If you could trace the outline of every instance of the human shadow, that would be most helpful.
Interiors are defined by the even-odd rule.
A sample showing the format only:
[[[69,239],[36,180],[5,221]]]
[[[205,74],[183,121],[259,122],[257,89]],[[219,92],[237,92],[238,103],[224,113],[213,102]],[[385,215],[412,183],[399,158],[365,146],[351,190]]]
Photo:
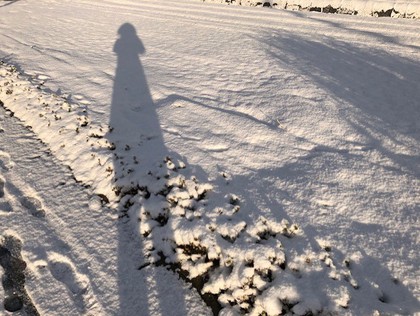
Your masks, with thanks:
[[[117,57],[117,63],[112,96],[112,100],[107,138],[113,151],[113,185],[115,193],[118,197],[118,210],[120,217],[118,224],[118,264],[119,310],[118,315],[148,315],[154,312],[159,312],[163,314],[186,315],[185,304],[181,291],[175,293],[176,305],[172,305],[168,311],[168,304],[162,304],[164,297],[168,297],[168,283],[164,279],[167,272],[164,268],[147,264],[143,251],[144,247],[144,241],[130,220],[127,211],[130,205],[129,198],[136,194],[140,187],[146,186],[143,182],[148,172],[164,157],[169,156],[169,150],[165,146],[154,102],[152,98],[141,61],[138,55],[145,54],[146,50],[133,25],[125,23],[118,30],[119,38],[115,41],[114,52]]]

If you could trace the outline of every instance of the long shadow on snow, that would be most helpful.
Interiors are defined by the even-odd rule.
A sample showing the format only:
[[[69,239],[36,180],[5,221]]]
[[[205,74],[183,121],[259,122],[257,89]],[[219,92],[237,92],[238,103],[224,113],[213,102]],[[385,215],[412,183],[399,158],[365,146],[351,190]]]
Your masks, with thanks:
[[[118,207],[121,215],[118,228],[119,232],[118,250],[118,275],[120,302],[119,315],[149,315],[157,312],[166,315],[186,315],[188,311],[182,291],[174,290],[164,277],[164,273],[170,273],[161,265],[165,265],[164,260],[156,265],[150,265],[150,260],[144,256],[145,240],[141,235],[138,222],[127,212],[131,205],[130,198],[137,195],[150,196],[148,185],[153,185],[153,181],[158,182],[159,177],[153,172],[160,166],[165,166],[165,158],[170,157],[175,161],[181,160],[176,153],[170,152],[165,145],[159,120],[156,112],[157,104],[152,99],[143,67],[139,58],[140,54],[145,54],[145,49],[132,24],[126,23],[118,29],[119,37],[114,46],[114,51],[117,56],[117,66],[113,89],[108,138],[113,147],[114,183],[115,193],[119,196],[120,200]],[[167,230],[165,237],[172,240],[173,232]],[[162,218],[161,226],[169,227]],[[149,302],[148,306],[142,306],[140,302]],[[167,301],[168,297],[176,298],[171,302]]]
[[[114,46],[114,51],[117,55],[117,65],[113,89],[110,119],[110,132],[107,138],[115,145],[114,156],[114,166],[115,182],[129,174],[127,166],[129,158],[131,162],[146,163],[160,159],[167,154],[154,104],[149,89],[142,64],[139,59],[139,55],[145,53],[145,49],[134,28],[131,24],[125,23],[118,29],[119,37]],[[164,284],[160,284],[158,276],[144,283],[143,278],[144,274],[137,269],[143,260],[141,253],[143,248],[141,237],[135,234],[128,221],[124,223],[124,216],[119,223],[118,266],[118,274],[120,305],[119,315],[149,314],[149,306],[142,306],[135,302],[147,302],[150,295],[155,295],[159,299],[164,296],[159,294],[164,290]],[[141,141],[145,141],[140,158],[131,152]],[[179,305],[174,308],[178,310],[185,310],[184,301],[178,301]],[[120,211],[125,205],[119,205]],[[154,268],[149,273],[156,273]],[[154,281],[155,284],[148,284]]]

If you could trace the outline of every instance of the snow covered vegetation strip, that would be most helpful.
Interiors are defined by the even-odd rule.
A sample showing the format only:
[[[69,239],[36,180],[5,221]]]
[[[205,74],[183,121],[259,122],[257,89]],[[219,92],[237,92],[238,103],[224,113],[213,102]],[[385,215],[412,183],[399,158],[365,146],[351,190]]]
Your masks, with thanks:
[[[420,1],[416,0],[408,1],[392,1],[370,0],[198,0],[204,2],[214,2],[237,5],[250,6],[259,6],[299,11],[311,11],[336,14],[340,14],[361,15],[379,17],[410,18],[420,18]]]

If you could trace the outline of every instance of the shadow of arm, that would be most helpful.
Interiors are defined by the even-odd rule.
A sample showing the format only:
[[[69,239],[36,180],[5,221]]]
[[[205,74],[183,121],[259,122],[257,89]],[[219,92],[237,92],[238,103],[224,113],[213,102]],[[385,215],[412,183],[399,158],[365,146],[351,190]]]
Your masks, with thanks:
[[[271,129],[278,129],[278,126],[265,121],[260,120],[250,115],[241,112],[225,109],[219,108],[211,105],[205,104],[202,102],[198,101],[176,94],[171,94],[166,97],[155,102],[156,106],[161,107],[159,106],[164,106],[172,104],[178,101],[183,101],[187,102],[207,108],[213,110],[219,111],[230,115],[234,115],[243,118],[253,121],[259,124],[262,124],[266,126]],[[205,101],[217,102],[217,100],[206,98]]]

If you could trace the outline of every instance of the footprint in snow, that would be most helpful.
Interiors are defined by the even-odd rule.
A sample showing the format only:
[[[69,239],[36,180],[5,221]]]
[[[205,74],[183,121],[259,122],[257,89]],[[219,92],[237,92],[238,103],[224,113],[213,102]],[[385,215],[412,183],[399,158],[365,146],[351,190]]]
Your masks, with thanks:
[[[39,218],[45,217],[45,210],[43,210],[41,201],[36,198],[23,196],[20,200],[21,205],[27,209],[30,213],[32,215]]]
[[[48,267],[51,274],[56,280],[64,284],[75,301],[82,315],[101,315],[103,314],[98,306],[97,301],[91,290],[89,278],[85,275],[77,271],[77,269],[73,262],[67,257],[55,252],[50,252],[48,255]]]
[[[0,201],[0,216],[3,213],[9,213],[13,211],[12,207],[9,202],[5,201]]]
[[[4,196],[4,191],[5,181],[1,176],[0,179],[0,198],[3,198]]]
[[[66,285],[70,292],[76,295],[80,294],[84,294],[87,290],[88,286],[88,281],[86,276],[82,274],[78,273],[74,265],[68,258],[56,253],[51,253],[48,257],[49,264],[49,268],[54,278]]]
[[[13,163],[12,163],[8,154],[4,152],[0,152],[0,170],[3,169],[1,170],[7,171],[13,167]]]
[[[5,197],[5,186],[6,182],[5,179],[0,176],[0,215],[1,215],[5,213],[9,213],[12,211],[12,207]]]
[[[25,288],[25,278],[26,263],[23,259],[21,254],[22,242],[18,237],[11,235],[0,236],[0,264],[4,270],[4,274],[2,279],[2,283],[5,295],[3,304],[5,309],[9,312],[16,312],[23,310],[24,315],[38,316],[39,314]]]

